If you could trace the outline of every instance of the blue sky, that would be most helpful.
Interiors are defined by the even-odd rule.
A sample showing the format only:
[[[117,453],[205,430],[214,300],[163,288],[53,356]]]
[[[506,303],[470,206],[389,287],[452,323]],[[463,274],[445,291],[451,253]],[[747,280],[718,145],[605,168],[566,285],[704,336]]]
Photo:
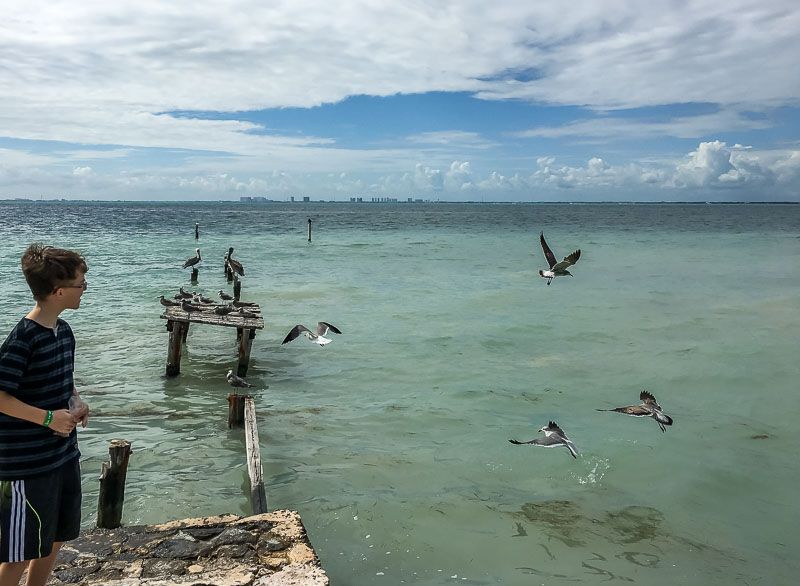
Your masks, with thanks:
[[[0,28],[0,197],[217,200],[255,194],[278,200],[301,196],[343,200],[353,196],[496,201],[727,201],[800,200],[800,5],[789,0],[669,1],[652,4],[620,0],[557,2],[457,2],[297,1],[156,2],[78,3],[11,0]]]

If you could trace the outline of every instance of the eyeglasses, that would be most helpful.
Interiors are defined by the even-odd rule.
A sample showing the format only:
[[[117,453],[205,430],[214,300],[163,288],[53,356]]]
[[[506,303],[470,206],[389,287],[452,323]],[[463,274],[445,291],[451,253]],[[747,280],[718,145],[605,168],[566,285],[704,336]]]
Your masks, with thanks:
[[[88,286],[88,282],[84,279],[80,284],[76,285],[62,285],[58,288],[77,288],[81,289],[86,290]]]

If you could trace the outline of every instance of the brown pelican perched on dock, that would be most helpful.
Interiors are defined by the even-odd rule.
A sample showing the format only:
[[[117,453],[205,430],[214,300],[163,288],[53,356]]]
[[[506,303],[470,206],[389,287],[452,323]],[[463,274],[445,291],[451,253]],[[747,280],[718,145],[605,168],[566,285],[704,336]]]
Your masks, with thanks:
[[[540,243],[549,266],[549,270],[538,270],[539,275],[547,280],[547,285],[550,285],[553,279],[557,276],[573,276],[567,269],[571,266],[577,263],[581,255],[581,249],[576,250],[561,261],[557,262],[556,257],[546,242],[542,231],[540,234]]]
[[[315,332],[313,332],[305,326],[301,324],[296,324],[286,336],[282,343],[285,344],[295,339],[303,333],[310,341],[322,346],[327,345],[334,340],[324,337],[329,331],[338,334],[342,333],[337,327],[324,321],[319,321]]]
[[[193,267],[201,261],[200,248],[195,248],[196,256],[188,258],[184,263],[182,268],[186,268]]]
[[[630,416],[641,417],[653,417],[658,424],[663,433],[667,430],[665,426],[671,426],[673,423],[673,419],[667,415],[663,413],[661,406],[657,403],[656,398],[645,389],[639,394],[643,404],[637,405],[633,405],[609,409],[596,409],[599,411],[610,411],[622,413]]]
[[[230,247],[228,252],[225,256],[225,262],[230,268],[232,273],[244,276],[245,274],[242,264],[238,261],[232,258],[234,248]]]
[[[545,447],[551,447],[566,446],[573,458],[577,458],[578,451],[572,441],[566,435],[556,422],[550,421],[548,425],[537,430],[545,434],[545,438],[537,438],[527,441],[521,441],[510,439],[509,442],[516,445],[530,444]]]
[[[167,307],[174,307],[179,306],[182,304],[179,302],[166,299],[164,295],[161,295],[159,299],[162,306]]]

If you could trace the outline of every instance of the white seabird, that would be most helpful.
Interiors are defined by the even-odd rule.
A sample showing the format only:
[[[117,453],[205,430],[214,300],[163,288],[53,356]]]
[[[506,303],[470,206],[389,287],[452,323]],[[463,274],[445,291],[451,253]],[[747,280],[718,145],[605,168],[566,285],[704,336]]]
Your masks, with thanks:
[[[248,382],[244,379],[234,374],[233,373],[232,369],[227,372],[226,377],[228,384],[235,388],[252,388],[254,385]]]
[[[667,430],[665,426],[671,426],[674,420],[669,416],[663,413],[662,409],[652,394],[644,389],[640,394],[640,398],[643,404],[620,407],[611,409],[597,409],[597,411],[610,411],[617,412],[636,417],[653,417],[658,424],[663,433]]]
[[[557,276],[572,276],[567,268],[577,263],[581,254],[580,248],[576,250],[561,261],[557,262],[556,257],[546,242],[542,231],[540,234],[540,243],[549,266],[549,270],[538,270],[539,275],[547,280],[547,285],[550,285],[553,279]]]
[[[200,248],[195,248],[196,256],[188,258],[184,263],[182,268],[186,268],[193,267],[201,261]]]
[[[556,422],[550,421],[548,425],[539,429],[540,432],[544,432],[545,438],[536,438],[532,440],[523,442],[511,439],[507,440],[511,443],[516,445],[531,444],[546,447],[551,447],[566,446],[573,458],[577,458],[578,451],[574,444],[566,435]]]
[[[281,344],[285,344],[295,339],[303,333],[310,341],[322,346],[327,345],[334,340],[324,337],[329,331],[338,334],[342,333],[337,327],[324,321],[319,321],[315,332],[313,332],[303,325],[299,324],[295,325],[292,329],[286,336]]]

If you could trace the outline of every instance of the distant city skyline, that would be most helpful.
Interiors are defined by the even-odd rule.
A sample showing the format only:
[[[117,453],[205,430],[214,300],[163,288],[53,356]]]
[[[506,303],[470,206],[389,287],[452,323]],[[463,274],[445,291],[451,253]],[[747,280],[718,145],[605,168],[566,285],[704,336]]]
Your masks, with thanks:
[[[800,201],[800,75],[796,63],[800,48],[800,4],[788,1],[671,1],[649,5],[633,2],[528,3],[504,0],[488,4],[469,1],[401,4],[359,1],[323,2],[152,3],[74,4],[12,0],[0,37],[0,197],[130,200],[238,200],[243,196],[288,199],[410,198],[438,201]]]

